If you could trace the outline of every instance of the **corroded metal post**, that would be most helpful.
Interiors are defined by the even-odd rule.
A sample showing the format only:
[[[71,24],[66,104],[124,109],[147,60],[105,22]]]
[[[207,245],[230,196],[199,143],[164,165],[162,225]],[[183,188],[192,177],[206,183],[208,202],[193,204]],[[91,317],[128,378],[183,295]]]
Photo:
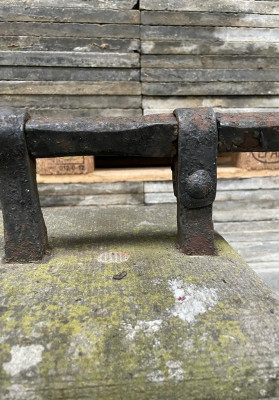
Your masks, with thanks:
[[[40,206],[36,180],[36,173],[35,160],[29,154],[25,139],[24,126],[28,117],[26,113],[20,110],[8,109],[2,109],[0,113],[0,198],[2,205],[3,218],[4,222],[5,246],[5,260],[8,262],[24,262],[40,260],[45,253],[47,246],[47,234]]]
[[[178,150],[173,171],[174,171],[174,177],[175,193],[177,197],[177,214],[178,236],[178,244],[183,253],[191,255],[215,255],[214,242],[214,231],[212,219],[212,205],[216,195],[217,173],[217,149],[218,139],[216,119],[213,109],[207,108],[205,109],[177,109],[174,112],[178,120]]]

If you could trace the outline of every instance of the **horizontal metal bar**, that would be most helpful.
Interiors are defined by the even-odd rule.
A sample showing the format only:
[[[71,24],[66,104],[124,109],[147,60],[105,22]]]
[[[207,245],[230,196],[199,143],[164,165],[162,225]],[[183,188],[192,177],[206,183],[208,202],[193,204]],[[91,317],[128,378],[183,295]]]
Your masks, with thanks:
[[[279,151],[279,113],[274,112],[248,113],[242,112],[244,113],[232,113],[216,114],[218,130],[218,150],[221,152],[254,152]]]
[[[174,155],[178,129],[177,121],[173,114],[155,114],[132,119],[118,118],[108,118],[104,121],[96,120],[89,118],[70,118],[66,120],[43,118],[28,120],[25,129],[28,149],[32,156],[38,158],[85,155],[108,156],[170,157]],[[244,113],[216,113],[218,132],[218,152],[254,152],[279,151],[279,112]]]
[[[177,138],[177,121],[173,114],[161,114],[157,115],[151,115],[133,119],[117,118],[107,118],[105,121],[95,120],[88,118],[78,118],[63,120],[43,118],[27,121],[25,129],[28,149],[31,155],[37,158],[64,156],[91,155],[100,156],[130,156],[153,157],[167,157],[174,154],[175,150],[175,142]]]

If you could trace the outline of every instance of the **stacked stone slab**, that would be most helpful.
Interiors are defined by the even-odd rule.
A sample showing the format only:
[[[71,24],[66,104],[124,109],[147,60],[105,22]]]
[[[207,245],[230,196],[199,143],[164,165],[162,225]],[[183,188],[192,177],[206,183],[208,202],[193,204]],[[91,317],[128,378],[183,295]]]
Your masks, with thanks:
[[[86,115],[94,117],[124,115],[132,116],[141,114],[141,94],[139,78],[139,26],[140,18],[139,11],[134,9],[136,0],[19,0],[5,0],[0,7],[0,106],[7,105],[27,108],[34,115],[39,114],[55,116],[59,115],[74,116]]]
[[[143,105],[145,113],[171,110],[177,107],[190,107],[211,106],[225,108],[279,108],[279,65],[278,61],[279,49],[279,1],[188,0],[141,0],[141,47],[142,51],[141,70]]]

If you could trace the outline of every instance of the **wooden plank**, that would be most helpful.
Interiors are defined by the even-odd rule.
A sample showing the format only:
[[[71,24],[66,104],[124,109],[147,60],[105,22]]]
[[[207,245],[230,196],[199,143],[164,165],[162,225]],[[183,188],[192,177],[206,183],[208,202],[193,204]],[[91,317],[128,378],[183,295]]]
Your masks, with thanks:
[[[81,52],[106,53],[110,52],[115,53],[126,53],[139,52],[140,48],[140,43],[138,39],[129,39],[93,38],[55,38],[31,36],[0,36],[0,50],[9,51],[7,50],[20,51],[52,51],[59,52]]]
[[[148,68],[141,68],[141,81],[144,82],[262,82],[260,81],[269,82],[274,82],[279,81],[279,70],[253,70],[245,69],[241,70],[237,69],[231,70],[222,69],[218,70],[210,70],[202,69],[204,70],[172,69]],[[246,68],[246,65],[242,66]]]
[[[26,81],[0,81],[0,94],[3,95],[65,95],[73,96],[83,95],[110,95],[114,96],[139,95],[141,94],[141,87],[139,82],[75,82],[71,81],[63,82],[58,81],[54,82],[36,81],[32,82]]]
[[[60,118],[66,118],[70,115],[75,118],[78,117],[101,118],[116,117],[130,117],[132,118],[141,116],[142,112],[141,108],[127,109],[120,108],[116,109],[110,108],[96,108],[88,109],[84,108],[70,109],[32,109],[28,108],[32,117],[37,117]]]
[[[278,6],[276,2],[270,1],[237,1],[233,2],[229,0],[224,0],[218,1],[212,0],[208,0],[205,2],[202,0],[167,0],[169,1],[161,0],[140,0],[140,10],[149,10],[153,11],[157,10],[168,11],[187,11],[210,12],[242,13],[263,14],[279,14],[279,10]]]
[[[241,213],[237,210],[217,211],[213,213],[213,218],[215,222],[247,222],[251,223],[253,221],[269,221],[278,220],[278,210],[274,209],[264,209],[262,210],[249,210],[245,210],[245,212]]]
[[[230,13],[222,12],[224,13],[204,12],[180,12],[158,11],[142,11],[141,16],[141,25],[169,25],[181,26],[179,25],[188,26],[213,26],[244,27],[248,27],[279,28],[279,15],[254,14],[238,13]]]
[[[5,65],[14,66],[20,65],[29,66],[40,66],[49,67],[53,66],[64,67],[84,67],[107,68],[135,68],[139,67],[139,54],[119,53],[106,53],[105,55],[101,53],[81,52],[44,52],[36,51],[32,52],[16,51],[0,51],[0,65],[5,66]]]
[[[56,4],[52,7],[30,7],[26,7],[20,3],[15,5],[8,5],[5,1],[5,5],[0,5],[0,21],[9,22],[33,22],[76,23],[85,23],[106,24],[110,23],[121,24],[140,24],[140,11],[136,10],[114,10],[106,9],[98,10],[92,9],[87,1],[81,8],[80,6],[64,7],[63,8]]]
[[[91,1],[85,0],[58,0],[60,1],[54,0],[19,0],[21,1],[13,0],[5,0],[4,2],[5,6],[16,6],[19,4],[23,7],[52,7],[50,8],[57,7],[89,7],[93,9],[91,10],[114,9],[119,10],[126,9],[130,10],[134,8],[137,4],[137,0],[89,0]]]
[[[238,191],[242,193],[248,191],[255,196],[265,194],[263,195],[268,195],[270,192],[273,197],[273,191],[277,192],[276,193],[277,197],[279,197],[279,176],[275,177],[261,178],[237,179],[218,179],[217,186],[218,195],[221,196],[220,192],[224,192],[230,196],[232,192]],[[158,182],[159,181],[151,182],[153,181],[144,183],[144,189],[146,193],[170,192],[171,194],[173,191],[173,186],[172,181]],[[220,196],[218,200],[221,200]]]
[[[146,40],[208,40],[209,37],[217,41],[222,41],[231,42],[235,41],[242,42],[252,41],[259,42],[279,42],[279,29],[273,28],[274,29],[264,28],[248,28],[242,27],[238,28],[232,27],[208,27],[170,26],[142,26],[141,33],[141,39]],[[279,6],[278,8],[278,15],[279,13]]]
[[[119,24],[98,24],[76,23],[50,23],[28,22],[0,22],[1,36],[29,36],[31,32],[31,36],[50,37],[72,37],[97,38],[127,38],[134,39],[139,38],[139,25]]]
[[[240,95],[279,95],[279,82],[248,82],[238,83],[232,82],[229,84],[222,82],[218,82],[210,83],[212,82],[188,83],[149,83],[144,82],[142,85],[142,95],[159,96],[222,96],[229,95],[227,96]]]
[[[257,262],[261,262],[278,261],[279,254],[278,249],[278,241],[266,242],[259,241],[257,242],[238,242],[230,241],[229,243],[232,247],[237,248],[237,252],[244,258],[246,262],[251,263]]]
[[[210,54],[223,55],[259,55],[263,56],[274,57],[279,54],[279,42],[264,42],[248,41],[244,42],[238,41],[215,41],[208,38],[205,40],[161,40],[157,41],[151,40],[142,40],[141,47],[142,54],[189,54],[206,55]]]
[[[102,195],[129,194],[143,194],[143,182],[115,182],[113,183],[74,183],[70,185],[66,185],[62,183],[58,184],[40,184],[38,187],[39,194],[41,198],[49,196],[65,196],[82,195],[86,196],[89,195]]]
[[[240,233],[247,233],[252,232],[256,238],[260,232],[279,233],[278,218],[277,220],[271,221],[254,221],[253,223],[247,222],[231,222],[219,223],[215,223],[215,227],[217,231],[221,234],[232,234],[236,235]]]
[[[278,57],[264,57],[260,55],[221,55],[223,56],[217,55],[142,55],[141,60],[141,67],[145,73],[145,68],[151,69],[152,68],[158,68],[158,72],[156,69],[153,73],[156,74],[156,73],[160,74],[160,70],[167,69],[181,70],[194,69],[191,73],[197,72],[198,73],[206,73],[206,71],[199,72],[198,70],[202,70],[206,69],[210,70],[230,70],[234,69],[241,70],[259,70],[276,69],[276,74],[279,68],[278,61]],[[257,71],[259,72],[268,74],[270,72],[264,71]],[[240,70],[236,73],[242,73]],[[235,72],[226,72],[229,74]],[[220,74],[220,72],[218,71],[215,73]],[[171,70],[168,74],[172,74]]]
[[[32,67],[25,66],[27,67],[0,67],[0,80],[7,80],[48,81],[139,81],[139,69],[123,69],[92,68],[82,68],[60,67],[50,67],[48,68]]]
[[[90,195],[84,196],[80,195],[66,196],[44,197],[40,198],[41,207],[73,206],[95,206],[118,205],[123,205],[142,204],[143,194],[131,194],[127,194],[95,195]]]
[[[24,107],[31,111],[31,109],[51,109],[55,108],[68,109],[83,109],[117,108],[130,109],[134,108],[141,109],[141,96],[86,96],[44,95],[2,95],[0,98],[0,106]]]
[[[200,97],[196,96],[178,97],[173,96],[167,97],[153,96],[143,96],[142,103],[143,109],[169,109],[173,110],[177,108],[206,107],[225,108],[251,108],[255,107],[262,108],[275,108],[279,107],[279,96],[253,96],[253,97],[244,95],[242,96],[230,96],[230,92],[228,96],[214,96]]]

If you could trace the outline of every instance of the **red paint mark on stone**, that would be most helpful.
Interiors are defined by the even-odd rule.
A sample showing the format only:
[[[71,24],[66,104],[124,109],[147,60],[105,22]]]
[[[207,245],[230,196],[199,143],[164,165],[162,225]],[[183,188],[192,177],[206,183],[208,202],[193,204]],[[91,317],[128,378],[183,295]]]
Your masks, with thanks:
[[[183,301],[186,299],[186,296],[180,296],[178,299],[178,300]]]

